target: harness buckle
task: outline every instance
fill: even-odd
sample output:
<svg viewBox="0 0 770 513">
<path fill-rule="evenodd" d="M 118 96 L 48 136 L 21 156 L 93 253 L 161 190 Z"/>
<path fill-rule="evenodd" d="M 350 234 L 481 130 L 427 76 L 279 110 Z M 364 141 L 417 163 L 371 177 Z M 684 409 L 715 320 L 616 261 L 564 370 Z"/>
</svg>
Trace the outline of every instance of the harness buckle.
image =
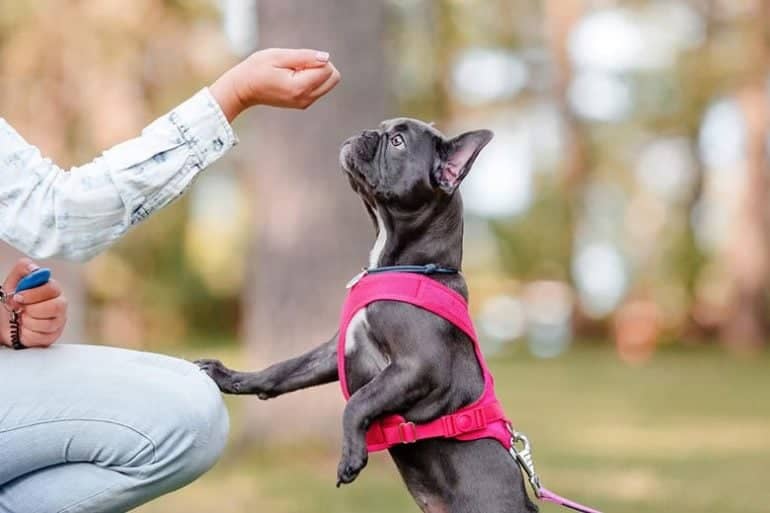
<svg viewBox="0 0 770 513">
<path fill-rule="evenodd" d="M 417 442 L 417 431 L 416 427 L 414 423 L 410 421 L 404 422 L 398 425 L 398 429 L 400 438 L 402 444 L 409 444 Z"/>
<path fill-rule="evenodd" d="M 527 474 L 529 482 L 536 496 L 539 498 L 541 497 L 541 488 L 540 479 L 535 469 L 531 447 L 531 444 L 527 436 L 520 432 L 515 431 L 512 426 L 508 426 L 511 433 L 511 447 L 508 451 L 514 459 L 524 471 Z M 516 449 L 516 443 L 521 443 L 522 447 L 519 451 Z"/>
<path fill-rule="evenodd" d="M 452 438 L 465 433 L 476 431 L 483 428 L 488 424 L 483 406 L 463 413 L 451 414 L 443 419 L 445 437 Z"/>
</svg>

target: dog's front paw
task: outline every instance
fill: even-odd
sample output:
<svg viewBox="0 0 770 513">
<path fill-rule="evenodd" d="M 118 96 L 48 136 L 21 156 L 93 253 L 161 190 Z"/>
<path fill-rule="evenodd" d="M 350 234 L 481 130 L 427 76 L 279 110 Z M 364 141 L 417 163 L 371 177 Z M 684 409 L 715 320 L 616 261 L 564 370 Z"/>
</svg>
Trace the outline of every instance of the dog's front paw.
<svg viewBox="0 0 770 513">
<path fill-rule="evenodd" d="M 348 484 L 354 481 L 367 464 L 368 460 L 368 452 L 365 445 L 355 450 L 349 450 L 343 447 L 343 456 L 338 466 L 337 479 L 337 485 L 338 489 L 342 484 Z"/>
<path fill-rule="evenodd" d="M 236 373 L 225 366 L 219 360 L 213 359 L 199 359 L 194 362 L 197 366 L 209 376 L 217 385 L 222 392 L 233 394 L 241 393 L 241 384 L 235 377 Z"/>
</svg>

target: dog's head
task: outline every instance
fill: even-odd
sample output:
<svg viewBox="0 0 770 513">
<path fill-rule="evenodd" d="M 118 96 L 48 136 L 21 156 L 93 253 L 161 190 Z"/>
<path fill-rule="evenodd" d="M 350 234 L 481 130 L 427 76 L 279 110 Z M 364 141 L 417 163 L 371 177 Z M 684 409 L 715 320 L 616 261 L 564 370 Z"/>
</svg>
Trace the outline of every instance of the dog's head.
<svg viewBox="0 0 770 513">
<path fill-rule="evenodd" d="M 414 119 L 399 118 L 382 122 L 378 129 L 365 131 L 360 135 L 348 139 L 341 148 L 340 161 L 351 182 L 351 186 L 362 198 L 369 209 L 376 211 L 379 206 L 391 211 L 413 213 L 454 195 L 458 187 L 469 171 L 478 154 L 494 135 L 488 130 L 471 131 L 449 139 L 431 125 Z"/>
</svg>

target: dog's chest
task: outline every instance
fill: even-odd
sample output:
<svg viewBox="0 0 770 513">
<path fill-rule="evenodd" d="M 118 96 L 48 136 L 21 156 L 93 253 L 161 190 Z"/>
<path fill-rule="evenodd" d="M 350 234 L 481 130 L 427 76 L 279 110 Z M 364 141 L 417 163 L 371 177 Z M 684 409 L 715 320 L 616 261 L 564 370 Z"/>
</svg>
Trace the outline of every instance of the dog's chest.
<svg viewBox="0 0 770 513">
<path fill-rule="evenodd" d="M 345 335 L 345 370 L 350 391 L 353 392 L 371 380 L 390 364 L 390 359 L 377 342 L 368 319 L 367 308 L 362 308 L 352 317 L 347 327 Z"/>
</svg>

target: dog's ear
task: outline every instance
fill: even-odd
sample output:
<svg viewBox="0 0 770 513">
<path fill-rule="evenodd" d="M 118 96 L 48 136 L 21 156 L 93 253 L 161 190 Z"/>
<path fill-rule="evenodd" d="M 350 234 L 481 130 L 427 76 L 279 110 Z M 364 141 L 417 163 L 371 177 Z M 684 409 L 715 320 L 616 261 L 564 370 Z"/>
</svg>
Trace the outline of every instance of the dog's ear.
<svg viewBox="0 0 770 513">
<path fill-rule="evenodd" d="M 481 150 L 490 142 L 494 135 L 491 130 L 477 130 L 464 133 L 450 140 L 441 142 L 439 150 L 439 156 L 434 175 L 437 185 L 448 194 L 452 194 L 457 188 L 468 173 Z"/>
</svg>

